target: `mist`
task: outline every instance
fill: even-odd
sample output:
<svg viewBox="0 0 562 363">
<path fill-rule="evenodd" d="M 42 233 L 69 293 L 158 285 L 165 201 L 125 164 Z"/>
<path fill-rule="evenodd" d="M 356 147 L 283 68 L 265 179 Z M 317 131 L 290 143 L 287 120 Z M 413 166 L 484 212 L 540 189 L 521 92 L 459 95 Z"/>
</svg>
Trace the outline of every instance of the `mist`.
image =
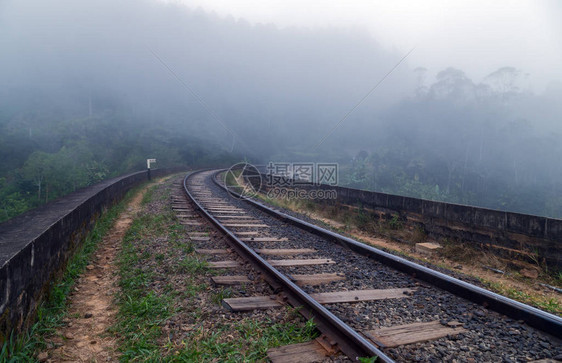
<svg viewBox="0 0 562 363">
<path fill-rule="evenodd" d="M 400 55 L 385 53 L 369 35 L 352 31 L 329 29 L 318 31 L 302 29 L 280 31 L 275 26 L 255 26 L 176 5 L 137 1 L 78 3 L 71 1 L 58 1 L 49 4 L 7 3 L 2 12 L 4 55 L 2 59 L 3 100 L 13 105 L 23 102 L 39 102 L 42 106 L 72 111 L 74 116 L 89 116 L 89 101 L 91 96 L 93 115 L 118 107 L 125 108 L 146 122 L 166 122 L 169 126 L 187 128 L 196 135 L 221 143 L 229 141 L 218 136 L 222 134 L 238 135 L 238 149 L 249 154 L 262 155 L 272 143 L 264 139 L 278 135 L 279 129 L 303 128 L 287 135 L 296 142 L 303 141 L 322 129 L 324 122 L 335 121 L 357 100 L 398 60 Z M 400 84 L 390 84 L 380 96 L 379 105 L 387 104 L 403 90 Z M 201 106 L 198 97 L 207 105 Z"/>
<path fill-rule="evenodd" d="M 562 153 L 560 145 L 562 104 L 562 86 L 555 82 L 536 94 L 529 85 L 531 74 L 510 64 L 490 66 L 485 76 L 475 80 L 453 64 L 442 69 L 426 69 L 395 48 L 385 46 L 368 31 L 358 27 L 281 27 L 271 24 L 261 24 L 180 5 L 144 0 L 102 1 L 91 2 L 58 0 L 47 3 L 39 1 L 3 1 L 0 6 L 0 153 L 5 161 L 0 167 L 0 182 L 4 219 L 77 188 L 120 173 L 142 169 L 146 158 L 157 157 L 160 166 L 183 165 L 193 166 L 222 165 L 244 159 L 257 163 L 277 161 L 327 161 L 341 163 L 342 183 L 354 187 L 562 218 L 562 166 L 558 161 Z"/>
</svg>

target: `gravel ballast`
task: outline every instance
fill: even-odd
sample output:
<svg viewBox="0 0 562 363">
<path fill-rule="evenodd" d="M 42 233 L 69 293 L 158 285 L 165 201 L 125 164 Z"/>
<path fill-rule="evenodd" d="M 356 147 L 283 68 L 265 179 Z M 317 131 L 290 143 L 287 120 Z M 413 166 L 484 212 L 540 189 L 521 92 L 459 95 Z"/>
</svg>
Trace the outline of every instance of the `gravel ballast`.
<svg viewBox="0 0 562 363">
<path fill-rule="evenodd" d="M 356 254 L 341 246 L 276 219 L 245 202 L 232 197 L 211 180 L 212 173 L 207 173 L 204 186 L 216 196 L 226 200 L 232 205 L 245 210 L 248 215 L 268 225 L 268 229 L 252 229 L 260 232 L 260 236 L 287 237 L 289 241 L 271 242 L 246 242 L 253 248 L 314 248 L 317 253 L 300 256 L 263 256 L 268 259 L 313 258 L 330 258 L 337 263 L 328 265 L 289 267 L 278 267 L 280 271 L 289 274 L 305 274 L 335 272 L 345 274 L 347 280 L 314 286 L 303 286 L 304 290 L 309 293 L 368 289 L 413 288 L 416 292 L 403 298 L 353 303 L 330 304 L 325 306 L 357 331 L 418 322 L 440 321 L 444 325 L 452 321 L 459 321 L 467 331 L 454 337 L 447 337 L 427 342 L 387 349 L 385 352 L 398 361 L 475 361 L 522 362 L 547 358 L 562 358 L 562 349 L 558 340 L 524 324 L 432 286 L 363 256 Z M 246 228 L 232 228 L 233 232 L 253 230 Z"/>
</svg>

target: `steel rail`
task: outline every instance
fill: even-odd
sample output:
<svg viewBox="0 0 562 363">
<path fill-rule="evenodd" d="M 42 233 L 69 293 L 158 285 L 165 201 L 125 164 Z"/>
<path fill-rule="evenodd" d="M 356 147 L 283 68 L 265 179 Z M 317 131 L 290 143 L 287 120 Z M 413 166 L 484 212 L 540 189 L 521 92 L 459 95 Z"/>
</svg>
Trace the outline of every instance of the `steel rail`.
<svg viewBox="0 0 562 363">
<path fill-rule="evenodd" d="M 233 194 L 261 210 L 277 218 L 337 243 L 358 253 L 378 261 L 384 264 L 445 290 L 516 320 L 522 320 L 529 325 L 558 338 L 562 338 L 562 318 L 525 304 L 519 302 L 477 286 L 423 266 L 403 258 L 362 243 L 350 238 L 299 219 L 282 212 L 275 210 L 261 203 L 230 190 L 218 182 L 216 176 L 224 170 L 220 170 L 214 173 L 213 182 L 228 192 Z"/>
<path fill-rule="evenodd" d="M 276 289 L 283 292 L 289 303 L 295 307 L 300 306 L 304 307 L 300 311 L 306 318 L 313 319 L 318 329 L 336 343 L 339 349 L 352 360 L 357 360 L 361 357 L 378 357 L 377 361 L 386 362 L 395 362 L 361 335 L 320 304 L 288 278 L 272 266 L 223 225 L 198 202 L 188 189 L 188 179 L 199 173 L 191 173 L 184 178 L 184 189 L 187 195 L 215 226 L 224 232 L 229 238 L 234 249 L 261 272 L 264 278 Z M 213 181 L 216 174 L 212 174 Z"/>
</svg>

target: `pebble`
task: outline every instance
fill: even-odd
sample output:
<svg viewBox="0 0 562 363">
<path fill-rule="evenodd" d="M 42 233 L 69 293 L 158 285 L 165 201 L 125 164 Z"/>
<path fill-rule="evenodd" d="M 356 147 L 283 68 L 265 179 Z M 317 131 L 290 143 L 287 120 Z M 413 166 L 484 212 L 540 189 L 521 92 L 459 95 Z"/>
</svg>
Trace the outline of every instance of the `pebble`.
<svg viewBox="0 0 562 363">
<path fill-rule="evenodd" d="M 447 325 L 454 328 L 464 325 L 458 321 L 454 320 L 449 322 L 448 321 Z"/>
<path fill-rule="evenodd" d="M 48 353 L 46 352 L 42 352 L 37 355 L 37 361 L 42 362 L 46 362 L 49 357 L 48 358 Z"/>
<path fill-rule="evenodd" d="M 401 298 L 349 304 L 336 304 L 325 307 L 356 329 L 372 329 L 416 322 L 438 321 L 443 325 L 454 327 L 462 326 L 468 331 L 462 334 L 441 338 L 437 341 L 406 345 L 388 350 L 389 355 L 397 361 L 432 361 L 483 362 L 518 361 L 527 356 L 539 359 L 562 354 L 562 350 L 539 338 L 542 334 L 513 319 L 507 319 L 496 312 L 433 287 L 428 284 L 396 271 L 378 262 L 356 254 L 308 232 L 298 230 L 250 208 L 248 214 L 262 220 L 270 226 L 269 231 L 270 235 L 287 237 L 288 241 L 272 244 L 270 248 L 314 248 L 322 253 L 320 257 L 333 259 L 337 264 L 322 266 L 308 266 L 279 268 L 282 272 L 294 274 L 321 273 L 345 273 L 346 280 L 318 286 L 306 286 L 302 288 L 308 293 L 357 289 L 412 288 L 417 290 Z M 283 212 L 313 223 L 310 218 L 288 211 Z M 464 281 L 475 282 L 452 271 L 453 276 L 459 276 Z M 242 202 L 230 200 L 234 206 L 241 206 Z M 257 242 L 249 242 L 250 247 L 257 247 Z M 453 267 L 458 270 L 463 269 L 460 264 Z M 348 261 L 353 261 L 353 267 L 349 268 Z M 210 188 L 218 190 L 211 182 Z M 203 245 L 198 248 L 213 248 Z M 370 317 L 369 321 L 363 317 Z"/>
</svg>

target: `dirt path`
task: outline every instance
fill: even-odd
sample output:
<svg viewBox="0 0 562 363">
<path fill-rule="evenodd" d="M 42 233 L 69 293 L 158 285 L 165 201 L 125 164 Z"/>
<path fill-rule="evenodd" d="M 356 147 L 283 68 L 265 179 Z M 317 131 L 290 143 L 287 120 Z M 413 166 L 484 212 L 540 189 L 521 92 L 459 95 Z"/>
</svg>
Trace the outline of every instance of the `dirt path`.
<svg viewBox="0 0 562 363">
<path fill-rule="evenodd" d="M 121 247 L 122 240 L 140 207 L 143 196 L 147 189 L 154 184 L 149 184 L 136 194 L 100 244 L 85 272 L 77 281 L 74 290 L 69 298 L 69 307 L 65 326 L 59 329 L 51 341 L 54 348 L 42 352 L 38 357 L 38 361 L 55 362 L 99 362 L 118 361 L 115 338 L 105 332 L 113 324 L 117 310 L 114 304 L 114 297 L 117 288 L 116 283 L 117 278 L 116 273 L 115 259 Z"/>
</svg>

